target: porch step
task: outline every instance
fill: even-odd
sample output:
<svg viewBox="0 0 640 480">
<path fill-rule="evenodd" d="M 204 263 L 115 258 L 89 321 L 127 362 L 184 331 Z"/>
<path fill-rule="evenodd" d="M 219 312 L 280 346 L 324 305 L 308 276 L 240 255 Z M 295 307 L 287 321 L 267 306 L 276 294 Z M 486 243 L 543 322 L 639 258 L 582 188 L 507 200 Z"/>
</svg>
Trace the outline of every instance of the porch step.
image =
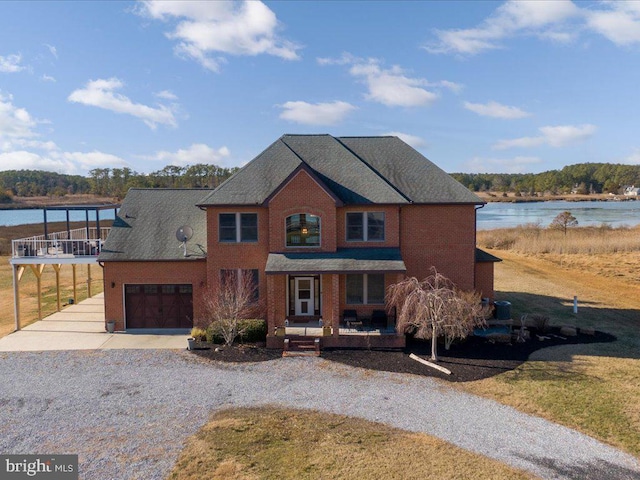
<svg viewBox="0 0 640 480">
<path fill-rule="evenodd" d="M 283 357 L 306 356 L 320 356 L 320 338 L 311 339 L 307 338 L 303 339 L 295 339 L 285 338 L 283 352 Z"/>
</svg>

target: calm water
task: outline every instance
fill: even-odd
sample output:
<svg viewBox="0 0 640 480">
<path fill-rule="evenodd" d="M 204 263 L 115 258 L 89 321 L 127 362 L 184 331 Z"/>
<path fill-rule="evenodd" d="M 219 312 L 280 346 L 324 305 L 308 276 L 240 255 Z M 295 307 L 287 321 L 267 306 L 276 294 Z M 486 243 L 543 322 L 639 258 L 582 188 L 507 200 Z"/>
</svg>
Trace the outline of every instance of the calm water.
<svg viewBox="0 0 640 480">
<path fill-rule="evenodd" d="M 477 229 L 488 229 L 512 227 L 529 223 L 538 223 L 543 227 L 548 226 L 557 215 L 564 211 L 569 211 L 577 219 L 579 226 L 598 226 L 605 223 L 615 227 L 625 225 L 634 226 L 640 224 L 640 201 L 632 201 L 616 202 L 612 201 L 586 202 L 550 201 L 546 202 L 514 203 L 489 203 L 477 211 Z"/>
<path fill-rule="evenodd" d="M 0 226 L 8 226 L 26 224 L 35 224 L 44 223 L 44 214 L 42 209 L 17 209 L 15 210 L 0 210 Z M 66 213 L 63 211 L 51 211 L 47 210 L 47 221 L 51 222 L 66 221 Z M 84 211 L 70 211 L 70 221 L 85 221 L 86 217 Z M 100 211 L 99 215 L 100 219 L 114 219 L 114 209 Z M 95 222 L 96 216 L 95 211 L 89 211 L 89 222 Z"/>
<path fill-rule="evenodd" d="M 538 223 L 542 226 L 548 226 L 558 213 L 569 210 L 582 226 L 596 226 L 606 223 L 612 226 L 628 225 L 632 226 L 640 224 L 640 201 L 612 202 L 578 202 L 550 201 L 548 202 L 513 203 L 489 203 L 484 207 L 478 210 L 477 217 L 478 229 L 488 229 L 510 227 L 531 223 Z M 43 210 L 0 210 L 0 226 L 6 226 L 33 223 L 43 223 Z M 65 221 L 65 211 L 48 211 L 47 216 L 49 222 Z M 70 221 L 85 221 L 85 212 L 70 212 Z M 102 210 L 100 214 L 100 219 L 114 219 L 114 210 Z M 89 212 L 89 220 L 95 222 L 95 212 Z"/>
</svg>

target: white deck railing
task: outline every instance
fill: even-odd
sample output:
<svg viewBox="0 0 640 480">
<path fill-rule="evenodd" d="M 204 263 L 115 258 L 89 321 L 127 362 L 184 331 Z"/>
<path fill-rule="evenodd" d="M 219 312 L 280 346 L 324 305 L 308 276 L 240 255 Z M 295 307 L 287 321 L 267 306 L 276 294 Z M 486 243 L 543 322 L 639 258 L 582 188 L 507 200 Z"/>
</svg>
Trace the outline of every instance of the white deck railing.
<svg viewBox="0 0 640 480">
<path fill-rule="evenodd" d="M 97 256 L 102 249 L 102 246 L 110 230 L 110 227 L 101 227 L 99 234 L 96 228 L 89 228 L 87 233 L 87 228 L 81 228 L 48 234 L 46 239 L 44 235 L 40 235 L 12 240 L 12 258 L 25 257 L 64 258 L 72 258 L 80 256 Z"/>
</svg>

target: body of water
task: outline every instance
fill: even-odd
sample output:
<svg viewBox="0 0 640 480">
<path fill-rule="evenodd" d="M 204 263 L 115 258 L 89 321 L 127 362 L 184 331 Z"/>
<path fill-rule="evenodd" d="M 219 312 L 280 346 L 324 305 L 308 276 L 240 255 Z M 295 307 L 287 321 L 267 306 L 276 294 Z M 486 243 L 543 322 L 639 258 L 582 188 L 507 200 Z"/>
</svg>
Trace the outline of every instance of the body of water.
<svg viewBox="0 0 640 480">
<path fill-rule="evenodd" d="M 548 201 L 544 202 L 502 203 L 503 202 L 489 203 L 477 211 L 477 223 L 478 229 L 508 228 L 531 223 L 538 223 L 542 226 L 548 226 L 557 215 L 565 210 L 571 212 L 581 226 L 598 226 L 605 223 L 615 227 L 625 225 L 634 226 L 640 224 L 640 201 L 631 201 L 619 202 L 611 201 L 589 202 Z M 24 224 L 38 224 L 44 222 L 43 209 L 26 209 L 24 210 L 0 210 L 0 226 L 8 226 Z M 49 222 L 66 221 L 65 211 L 47 211 L 47 218 Z M 85 221 L 85 211 L 70 211 L 70 221 Z M 114 219 L 114 211 L 110 209 L 100 211 L 100 219 Z M 89 211 L 89 222 L 95 222 L 95 211 Z"/>
<path fill-rule="evenodd" d="M 0 226 L 9 226 L 27 224 L 39 224 L 44 223 L 44 211 L 41 209 L 12 209 L 10 210 L 0 210 Z M 62 222 L 66 221 L 66 215 L 65 211 L 55 211 L 47 210 L 47 222 Z M 86 215 L 84 211 L 70 211 L 69 214 L 70 221 L 86 221 Z M 114 220 L 114 209 L 109 209 L 100 211 L 99 216 L 100 220 Z M 89 221 L 95 223 L 96 217 L 95 211 L 89 211 Z"/>
<path fill-rule="evenodd" d="M 484 229 L 507 228 L 527 224 L 539 224 L 544 227 L 548 226 L 559 213 L 569 211 L 577 220 L 579 226 L 598 226 L 606 224 L 616 227 L 625 225 L 632 226 L 640 224 L 640 201 L 606 201 L 588 202 L 547 201 L 543 202 L 509 203 L 489 203 L 477 211 L 477 229 Z"/>
</svg>

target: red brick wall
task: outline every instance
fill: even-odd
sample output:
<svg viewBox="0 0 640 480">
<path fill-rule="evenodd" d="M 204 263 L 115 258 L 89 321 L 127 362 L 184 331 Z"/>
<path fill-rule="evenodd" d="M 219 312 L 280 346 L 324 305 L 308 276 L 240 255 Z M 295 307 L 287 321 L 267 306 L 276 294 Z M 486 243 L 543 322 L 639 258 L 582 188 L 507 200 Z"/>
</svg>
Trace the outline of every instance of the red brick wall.
<svg viewBox="0 0 640 480">
<path fill-rule="evenodd" d="M 495 296 L 494 287 L 494 262 L 481 262 L 475 264 L 476 284 L 475 289 L 480 292 L 482 297 L 488 297 L 493 301 Z"/>
<path fill-rule="evenodd" d="M 401 241 L 401 251 L 407 270 L 407 276 L 413 276 L 422 279 L 430 275 L 430 267 L 435 266 L 438 272 L 449 278 L 461 289 L 470 290 L 474 288 L 475 242 L 475 205 L 410 205 L 401 207 L 400 221 Z"/>
<path fill-rule="evenodd" d="M 116 322 L 116 330 L 124 330 L 125 324 L 124 284 L 192 284 L 193 292 L 194 324 L 197 325 L 197 320 L 201 318 L 202 312 L 202 295 L 206 286 L 206 261 L 148 262 L 105 262 L 103 271 L 104 281 L 105 317 L 107 321 L 112 320 Z"/>
<path fill-rule="evenodd" d="M 214 289 L 220 279 L 220 269 L 256 269 L 260 270 L 259 279 L 259 294 L 261 299 L 266 299 L 267 291 L 266 278 L 264 272 L 268 255 L 269 221 L 269 213 L 266 207 L 246 207 L 215 207 L 207 208 L 207 278 L 209 286 Z M 233 243 L 219 242 L 218 222 L 220 213 L 258 213 L 258 242 L 251 243 L 247 242 Z"/>
<path fill-rule="evenodd" d="M 272 198 L 269 204 L 269 226 L 270 230 L 269 247 L 272 252 L 295 251 L 336 251 L 336 208 L 335 201 L 306 171 L 300 171 Z M 309 213 L 321 217 L 321 247 L 317 249 L 308 247 L 299 248 L 285 247 L 285 221 L 288 216 L 297 213 Z"/>
<path fill-rule="evenodd" d="M 337 225 L 336 229 L 337 235 L 337 247 L 342 248 L 375 247 L 398 247 L 400 243 L 399 233 L 400 207 L 396 206 L 379 205 L 369 206 L 363 205 L 342 207 L 337 209 Z M 346 214 L 353 212 L 367 212 L 366 211 L 385 212 L 385 238 L 384 242 L 355 242 L 346 240 Z"/>
</svg>

